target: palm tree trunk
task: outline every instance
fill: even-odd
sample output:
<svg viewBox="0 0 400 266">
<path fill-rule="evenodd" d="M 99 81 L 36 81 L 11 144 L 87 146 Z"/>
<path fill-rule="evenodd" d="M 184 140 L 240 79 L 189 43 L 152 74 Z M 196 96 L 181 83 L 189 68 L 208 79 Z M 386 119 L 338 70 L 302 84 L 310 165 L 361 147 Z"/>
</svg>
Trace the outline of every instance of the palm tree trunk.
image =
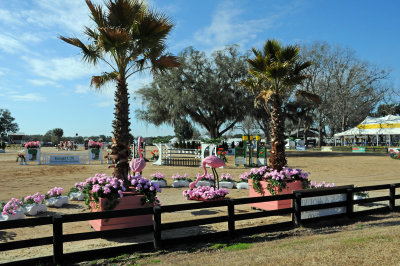
<svg viewBox="0 0 400 266">
<path fill-rule="evenodd" d="M 276 94 L 271 97 L 271 148 L 270 163 L 270 167 L 279 171 L 287 164 L 285 153 L 284 130 L 284 125 L 283 116 L 281 108 L 282 104 L 280 96 Z"/>
<path fill-rule="evenodd" d="M 117 165 L 114 169 L 114 176 L 120 179 L 124 180 L 124 184 L 127 185 L 128 181 L 127 179 L 129 168 L 128 160 L 130 153 L 129 144 L 130 132 L 129 109 L 129 98 L 126 80 L 125 77 L 118 76 L 117 87 L 115 94 L 115 108 L 113 126 L 115 142 L 112 151 L 112 155 L 114 155 L 114 163 Z"/>
</svg>

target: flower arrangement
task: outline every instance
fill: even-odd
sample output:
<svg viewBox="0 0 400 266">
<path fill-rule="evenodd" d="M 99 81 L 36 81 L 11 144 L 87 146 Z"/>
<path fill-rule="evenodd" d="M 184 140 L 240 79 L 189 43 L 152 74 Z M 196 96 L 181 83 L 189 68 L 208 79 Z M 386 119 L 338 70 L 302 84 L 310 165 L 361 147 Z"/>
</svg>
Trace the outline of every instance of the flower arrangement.
<svg viewBox="0 0 400 266">
<path fill-rule="evenodd" d="M 63 191 L 63 188 L 59 187 L 55 187 L 51 189 L 45 194 L 45 199 L 48 199 L 52 197 L 57 198 L 61 196 Z"/>
<path fill-rule="evenodd" d="M 151 160 L 156 161 L 158 160 L 159 156 L 158 150 L 156 149 L 157 150 L 150 151 L 151 155 L 152 155 Z"/>
<path fill-rule="evenodd" d="M 140 176 L 134 176 L 130 175 L 129 177 L 128 175 L 128 180 L 130 181 L 134 191 L 140 194 L 143 194 L 144 196 L 142 199 L 142 204 L 150 203 L 156 205 L 161 205 L 161 204 L 157 196 L 157 192 L 161 192 L 161 189 L 158 184 L 154 183 L 152 183 L 147 179 L 139 175 Z"/>
<path fill-rule="evenodd" d="M 157 172 L 151 175 L 152 180 L 162 181 L 166 181 L 165 179 L 165 175 L 160 172 Z"/>
<path fill-rule="evenodd" d="M 189 174 L 185 173 L 184 176 L 182 176 L 178 173 L 174 175 L 172 175 L 172 179 L 175 181 L 187 181 L 191 182 L 193 181 L 189 178 Z"/>
<path fill-rule="evenodd" d="M 391 149 L 389 152 L 390 157 L 393 159 L 400 159 L 400 153 L 399 149 Z"/>
<path fill-rule="evenodd" d="M 19 200 L 15 198 L 12 198 L 11 200 L 6 203 L 3 202 L 2 205 L 4 205 L 2 209 L 2 215 L 10 215 L 15 216 L 18 210 L 22 207 L 23 203 Z"/>
<path fill-rule="evenodd" d="M 29 195 L 24 198 L 22 202 L 24 205 L 31 204 L 38 204 L 42 203 L 46 196 L 41 194 L 38 192 L 33 195 Z"/>
<path fill-rule="evenodd" d="M 205 186 L 201 186 L 195 189 L 191 189 L 183 191 L 183 196 L 188 200 L 200 200 L 205 201 L 216 200 L 220 200 L 224 198 L 230 192 L 226 189 L 214 189 L 213 187 Z"/>
<path fill-rule="evenodd" d="M 100 197 L 101 198 L 107 198 L 108 200 L 105 207 L 106 210 L 110 210 L 115 208 L 118 204 L 118 199 L 123 197 L 123 193 L 126 189 L 123 185 L 123 181 L 115 177 L 110 177 L 105 174 L 100 174 L 96 173 L 94 177 L 88 177 L 84 183 L 79 183 L 79 187 L 83 190 L 81 190 L 85 195 L 85 204 L 91 209 L 91 202 L 95 202 L 97 209 L 98 207 Z"/>
<path fill-rule="evenodd" d="M 40 148 L 40 141 L 33 141 L 25 143 L 25 148 L 31 149 L 34 148 Z"/>
<path fill-rule="evenodd" d="M 20 161 L 21 162 L 26 162 L 25 155 L 24 153 L 21 153 L 17 155 L 16 162 Z"/>
<path fill-rule="evenodd" d="M 214 178 L 213 174 L 209 173 L 207 173 L 203 179 L 204 180 L 205 180 L 209 181 L 214 182 Z M 200 177 L 202 174 L 198 173 L 196 176 L 196 178 Z"/>
<path fill-rule="evenodd" d="M 251 169 L 249 177 L 252 181 L 254 190 L 262 195 L 262 188 L 260 182 L 265 180 L 267 183 L 267 189 L 272 195 L 276 195 L 277 191 L 281 192 L 283 188 L 287 188 L 286 187 L 287 182 L 292 182 L 296 180 L 301 180 L 303 184 L 303 188 L 309 187 L 309 182 L 308 177 L 309 173 L 305 173 L 300 169 L 294 169 L 285 167 L 280 171 L 270 169 L 266 166 Z"/>
<path fill-rule="evenodd" d="M 38 192 L 33 195 L 29 195 L 22 199 L 23 206 L 22 207 L 23 212 L 27 215 L 34 216 L 38 214 L 38 213 L 42 213 L 47 212 L 47 208 L 45 204 L 43 204 L 45 197 L 45 195 L 43 195 Z"/>
<path fill-rule="evenodd" d="M 221 176 L 221 181 L 224 182 L 235 182 L 233 175 L 232 175 L 229 173 L 222 173 Z"/>
<path fill-rule="evenodd" d="M 240 175 L 239 177 L 240 179 L 239 183 L 248 183 L 248 181 L 250 173 L 246 172 L 245 173 Z"/>
<path fill-rule="evenodd" d="M 92 149 L 99 149 L 103 147 L 103 144 L 101 142 L 97 142 L 90 140 L 89 139 L 88 147 Z"/>
<path fill-rule="evenodd" d="M 68 195 L 69 199 L 74 200 L 84 200 L 85 193 L 84 195 L 83 190 L 85 186 L 85 183 L 83 182 L 79 182 L 81 183 L 75 183 L 74 187 L 70 188 Z"/>
<path fill-rule="evenodd" d="M 217 156 L 222 160 L 225 162 L 227 162 L 226 153 L 223 148 L 219 148 L 217 152 Z"/>
<path fill-rule="evenodd" d="M 311 189 L 318 188 L 322 188 L 335 187 L 335 184 L 333 183 L 327 183 L 324 181 L 323 181 L 319 183 L 312 181 L 310 181 L 309 184 L 309 188 Z"/>
</svg>

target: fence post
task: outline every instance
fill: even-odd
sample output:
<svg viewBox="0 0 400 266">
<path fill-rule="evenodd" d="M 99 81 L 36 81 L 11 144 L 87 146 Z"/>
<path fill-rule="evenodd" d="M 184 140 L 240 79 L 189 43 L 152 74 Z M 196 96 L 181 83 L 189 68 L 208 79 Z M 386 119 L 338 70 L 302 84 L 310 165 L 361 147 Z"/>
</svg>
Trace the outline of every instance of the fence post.
<svg viewBox="0 0 400 266">
<path fill-rule="evenodd" d="M 54 265 L 62 265 L 63 261 L 63 219 L 61 215 L 57 214 L 52 217 L 53 229 L 53 261 Z"/>
<path fill-rule="evenodd" d="M 350 218 L 353 216 L 354 207 L 353 194 L 353 189 L 351 188 L 347 189 L 346 190 L 346 204 L 347 202 L 346 209 L 346 213 L 349 219 Z"/>
<path fill-rule="evenodd" d="M 294 210 L 293 217 L 293 221 L 296 226 L 300 226 L 302 225 L 301 218 L 301 192 L 297 192 L 295 193 L 294 194 L 293 204 Z"/>
<path fill-rule="evenodd" d="M 153 232 L 154 236 L 153 243 L 154 249 L 157 250 L 161 248 L 161 208 L 160 206 L 157 206 L 153 207 Z"/>
<path fill-rule="evenodd" d="M 389 207 L 391 211 L 394 211 L 395 207 L 395 192 L 396 188 L 394 184 L 390 184 L 390 194 Z"/>
<path fill-rule="evenodd" d="M 236 237 L 235 236 L 235 222 L 234 205 L 234 201 L 233 199 L 229 199 L 227 200 L 228 212 L 228 226 L 229 236 L 232 238 Z"/>
</svg>

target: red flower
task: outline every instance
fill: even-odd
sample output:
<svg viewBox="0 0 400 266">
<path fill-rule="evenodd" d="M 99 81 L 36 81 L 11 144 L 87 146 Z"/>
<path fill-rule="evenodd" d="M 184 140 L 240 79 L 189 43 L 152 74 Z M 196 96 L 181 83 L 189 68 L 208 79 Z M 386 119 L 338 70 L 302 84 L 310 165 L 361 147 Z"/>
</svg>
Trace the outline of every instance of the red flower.
<svg viewBox="0 0 400 266">
<path fill-rule="evenodd" d="M 260 151 L 260 154 L 263 154 L 263 151 Z"/>
<path fill-rule="evenodd" d="M 217 154 L 221 154 L 220 150 L 219 152 L 218 150 Z"/>
<path fill-rule="evenodd" d="M 201 149 L 201 146 L 198 146 L 197 149 Z"/>
<path fill-rule="evenodd" d="M 226 155 L 226 152 L 221 153 L 224 155 Z"/>
<path fill-rule="evenodd" d="M 220 151 L 224 150 L 222 149 L 224 148 L 219 148 Z"/>
</svg>

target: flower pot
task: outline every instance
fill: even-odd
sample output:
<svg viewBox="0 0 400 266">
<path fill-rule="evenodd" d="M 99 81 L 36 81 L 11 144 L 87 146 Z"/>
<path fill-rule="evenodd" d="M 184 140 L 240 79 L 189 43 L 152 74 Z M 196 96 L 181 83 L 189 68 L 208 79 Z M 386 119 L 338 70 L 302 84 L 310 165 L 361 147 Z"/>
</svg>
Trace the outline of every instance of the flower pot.
<svg viewBox="0 0 400 266">
<path fill-rule="evenodd" d="M 0 217 L 0 221 L 8 221 L 13 220 L 24 219 L 26 218 L 24 213 L 23 210 L 18 210 L 15 215 L 8 214 L 6 215 L 1 214 Z"/>
<path fill-rule="evenodd" d="M 153 184 L 158 184 L 160 188 L 166 187 L 166 182 L 163 180 L 151 180 L 149 181 Z"/>
<path fill-rule="evenodd" d="M 202 180 L 198 182 L 196 186 L 196 187 L 205 186 L 213 186 L 214 182 L 212 181 L 204 180 Z"/>
<path fill-rule="evenodd" d="M 254 203 L 248 204 L 255 208 L 266 210 L 274 210 L 288 208 L 292 207 L 292 200 L 291 199 L 287 200 L 272 201 L 266 202 Z M 284 187 L 280 192 L 278 186 L 275 190 L 277 195 L 290 194 L 295 190 L 302 190 L 302 180 L 297 180 L 296 181 L 288 182 L 285 189 Z M 267 181 L 260 181 L 262 189 L 263 194 L 260 194 L 253 189 L 252 184 L 252 180 L 250 179 L 248 180 L 249 188 L 249 196 L 252 197 L 270 196 L 272 195 L 267 188 Z"/>
<path fill-rule="evenodd" d="M 177 180 L 172 183 L 172 187 L 176 188 L 185 187 L 189 187 L 189 182 L 186 180 Z"/>
<path fill-rule="evenodd" d="M 22 209 L 25 215 L 32 216 L 34 216 L 40 213 L 48 212 L 47 211 L 47 206 L 44 204 L 26 204 L 28 205 L 24 205 Z"/>
<path fill-rule="evenodd" d="M 54 207 L 59 208 L 63 206 L 64 205 L 69 203 L 69 200 L 67 196 L 61 196 L 57 197 L 52 197 L 48 199 L 45 200 L 45 202 L 46 206 L 50 207 Z"/>
<path fill-rule="evenodd" d="M 72 200 L 79 201 L 83 201 L 84 199 L 84 194 L 80 191 L 76 192 L 73 192 L 69 193 L 69 199 Z"/>
<path fill-rule="evenodd" d="M 244 182 L 241 182 L 237 183 L 237 189 L 249 189 L 249 184 Z"/>
<path fill-rule="evenodd" d="M 99 160 L 100 149 L 96 148 L 91 148 L 92 158 L 94 160 Z"/>
<path fill-rule="evenodd" d="M 37 160 L 37 156 L 38 150 L 35 148 L 28 148 L 28 153 L 29 157 L 28 160 L 31 161 L 35 161 Z"/>
<path fill-rule="evenodd" d="M 234 182 L 225 181 L 221 181 L 220 183 L 219 181 L 219 187 L 221 188 L 225 188 L 232 189 L 234 186 Z"/>
<path fill-rule="evenodd" d="M 153 224 L 152 214 L 147 214 L 149 215 L 144 215 L 127 217 L 104 219 L 90 220 L 89 223 L 93 228 L 94 230 L 99 231 L 136 227 L 149 225 Z M 154 205 L 147 203 L 149 204 L 142 205 L 141 200 L 144 195 L 139 195 L 132 192 L 124 192 L 124 197 L 119 199 L 119 204 L 112 210 L 132 209 L 150 207 Z M 109 200 L 105 198 L 100 198 L 99 201 L 98 208 L 96 208 L 96 202 L 90 202 L 92 212 L 105 211 L 106 202 Z"/>
</svg>

